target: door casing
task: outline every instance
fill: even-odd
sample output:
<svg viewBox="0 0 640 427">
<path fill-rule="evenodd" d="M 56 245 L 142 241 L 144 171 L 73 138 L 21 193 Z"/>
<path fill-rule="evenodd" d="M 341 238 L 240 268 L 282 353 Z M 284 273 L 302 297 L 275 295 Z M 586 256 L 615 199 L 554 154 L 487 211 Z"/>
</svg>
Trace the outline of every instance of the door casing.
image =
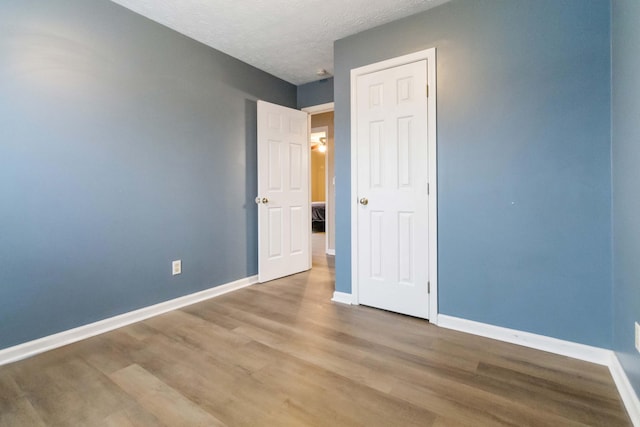
<svg viewBox="0 0 640 427">
<path fill-rule="evenodd" d="M 351 255 L 352 281 L 352 304 L 359 305 L 358 290 L 358 258 L 359 254 L 357 245 L 358 239 L 358 182 L 357 111 L 357 80 L 359 76 L 403 65 L 422 60 L 427 60 L 428 104 L 428 155 L 429 169 L 428 173 L 429 189 L 428 201 L 429 219 L 429 252 L 428 256 L 429 268 L 430 295 L 429 300 L 429 322 L 437 325 L 438 305 L 438 279 L 437 268 L 438 264 L 437 241 L 437 158 L 436 101 L 437 97 L 436 78 L 436 48 L 431 48 L 425 50 L 356 68 L 351 70 L 350 80 L 351 94 L 351 237 L 352 246 Z"/>
</svg>

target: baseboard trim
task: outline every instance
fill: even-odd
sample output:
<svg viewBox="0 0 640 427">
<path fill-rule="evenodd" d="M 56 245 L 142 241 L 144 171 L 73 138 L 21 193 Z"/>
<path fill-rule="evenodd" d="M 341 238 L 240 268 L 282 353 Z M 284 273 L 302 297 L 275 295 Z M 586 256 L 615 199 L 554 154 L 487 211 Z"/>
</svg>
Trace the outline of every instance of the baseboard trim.
<svg viewBox="0 0 640 427">
<path fill-rule="evenodd" d="M 640 427 L 640 401 L 627 376 L 616 354 L 612 352 L 609 369 L 617 388 L 620 394 L 625 407 L 635 427 Z"/>
<path fill-rule="evenodd" d="M 249 277 L 160 303 L 75 328 L 14 346 L 0 350 L 0 366 L 6 364 L 20 360 L 60 347 L 122 327 L 174 310 L 228 293 L 254 284 L 258 282 L 258 276 Z"/>
<path fill-rule="evenodd" d="M 600 348 L 572 342 L 536 334 L 487 324 L 446 315 L 438 314 L 438 326 L 469 333 L 540 350 L 574 358 L 601 365 L 608 366 L 610 365 L 612 351 Z"/>
<path fill-rule="evenodd" d="M 326 252 L 327 255 L 330 255 L 335 256 L 335 249 L 327 249 Z"/>
<path fill-rule="evenodd" d="M 334 291 L 334 292 L 333 296 L 331 300 L 338 303 L 346 304 L 351 305 L 352 303 L 352 294 L 342 292 Z"/>
</svg>

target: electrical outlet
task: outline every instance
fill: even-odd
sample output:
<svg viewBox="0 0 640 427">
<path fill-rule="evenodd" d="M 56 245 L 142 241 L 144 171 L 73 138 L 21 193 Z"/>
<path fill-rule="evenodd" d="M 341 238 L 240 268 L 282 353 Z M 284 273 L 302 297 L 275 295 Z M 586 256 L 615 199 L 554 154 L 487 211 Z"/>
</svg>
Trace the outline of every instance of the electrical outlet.
<svg viewBox="0 0 640 427">
<path fill-rule="evenodd" d="M 181 260 L 174 260 L 176 261 L 172 261 L 172 275 L 176 275 L 181 274 Z"/>
<path fill-rule="evenodd" d="M 640 352 L 640 326 L 637 321 L 636 323 L 635 321 L 635 346 L 638 352 Z"/>
</svg>

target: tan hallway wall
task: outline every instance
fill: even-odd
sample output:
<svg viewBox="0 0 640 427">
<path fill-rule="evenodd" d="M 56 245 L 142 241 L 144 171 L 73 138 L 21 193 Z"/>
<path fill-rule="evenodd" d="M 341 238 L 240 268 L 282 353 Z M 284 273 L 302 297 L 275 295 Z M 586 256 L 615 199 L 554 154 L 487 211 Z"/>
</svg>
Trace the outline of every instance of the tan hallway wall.
<svg viewBox="0 0 640 427">
<path fill-rule="evenodd" d="M 325 201 L 326 194 L 325 187 L 325 159 L 326 153 L 323 153 L 316 149 L 311 151 L 311 185 L 312 201 Z"/>
</svg>

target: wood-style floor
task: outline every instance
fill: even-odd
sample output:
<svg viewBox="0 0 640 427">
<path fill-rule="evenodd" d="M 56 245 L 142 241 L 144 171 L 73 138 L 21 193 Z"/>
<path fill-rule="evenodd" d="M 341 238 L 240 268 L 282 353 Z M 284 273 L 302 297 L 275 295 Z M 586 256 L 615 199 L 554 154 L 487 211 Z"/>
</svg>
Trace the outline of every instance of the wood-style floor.
<svg viewBox="0 0 640 427">
<path fill-rule="evenodd" d="M 333 288 L 333 269 L 322 250 L 324 234 L 314 234 L 320 249 L 314 252 L 314 270 L 265 284 L 257 285 L 0 368 L 0 426 L 64 425 L 69 426 L 307 426 L 469 426 L 500 425 L 531 426 L 631 426 L 612 380 L 606 367 L 436 327 L 428 322 L 362 306 L 352 307 L 329 302 Z"/>
</svg>

